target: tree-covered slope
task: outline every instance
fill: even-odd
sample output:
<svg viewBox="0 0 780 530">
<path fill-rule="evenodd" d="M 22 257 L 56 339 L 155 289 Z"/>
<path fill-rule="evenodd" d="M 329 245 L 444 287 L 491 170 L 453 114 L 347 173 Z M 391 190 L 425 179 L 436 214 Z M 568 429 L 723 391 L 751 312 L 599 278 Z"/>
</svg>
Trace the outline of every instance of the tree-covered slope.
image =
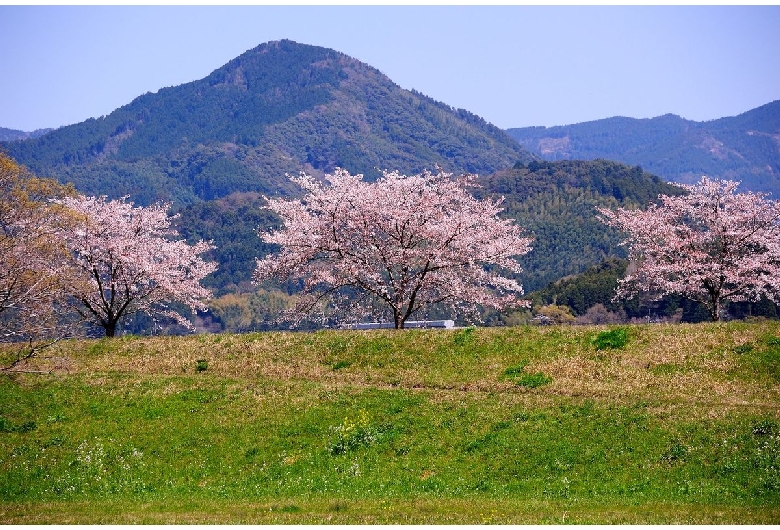
<svg viewBox="0 0 780 530">
<path fill-rule="evenodd" d="M 527 229 L 535 238 L 532 251 L 521 258 L 524 270 L 521 280 L 527 292 L 542 288 L 550 282 L 565 276 L 579 273 L 609 257 L 626 257 L 625 249 L 619 245 L 623 237 L 617 231 L 604 225 L 596 217 L 596 206 L 617 207 L 643 207 L 655 201 L 659 194 L 680 194 L 682 190 L 639 168 L 604 160 L 584 161 L 532 162 L 528 165 L 518 164 L 512 169 L 497 172 L 483 179 L 477 194 L 501 195 L 505 197 L 505 214 Z"/>
<path fill-rule="evenodd" d="M 780 193 L 780 101 L 775 101 L 739 115 L 705 122 L 694 122 L 670 114 L 650 119 L 637 119 L 617 117 L 572 125 L 552 127 L 533 127 L 509 129 L 508 133 L 530 151 L 548 160 L 603 158 L 640 166 L 652 173 L 673 181 L 691 183 L 703 175 L 741 180 L 745 189 L 772 192 L 776 198 Z"/>
<path fill-rule="evenodd" d="M 292 189 L 284 174 L 305 170 L 317 174 L 341 167 L 371 176 L 378 175 L 377 168 L 416 172 L 437 164 L 450 171 L 488 173 L 534 158 L 503 131 L 468 112 L 451 108 L 416 92 L 401 89 L 379 71 L 337 51 L 283 40 L 257 46 L 198 81 L 145 94 L 108 115 L 55 130 L 40 138 L 0 144 L 13 157 L 39 174 L 74 183 L 77 189 L 91 195 L 128 196 L 142 205 L 160 199 L 186 204 L 222 197 L 234 192 L 288 193 Z"/>
</svg>

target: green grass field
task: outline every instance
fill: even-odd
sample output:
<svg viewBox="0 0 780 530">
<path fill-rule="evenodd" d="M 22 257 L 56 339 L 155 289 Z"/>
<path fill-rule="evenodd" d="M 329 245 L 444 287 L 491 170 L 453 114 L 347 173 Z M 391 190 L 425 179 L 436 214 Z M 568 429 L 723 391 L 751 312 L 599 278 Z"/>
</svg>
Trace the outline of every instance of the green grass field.
<svg viewBox="0 0 780 530">
<path fill-rule="evenodd" d="M 780 523 L 780 321 L 751 323 L 614 327 L 533 327 L 390 331 L 336 331 L 116 339 L 60 343 L 24 368 L 51 373 L 0 375 L 0 521 L 19 524 L 169 523 Z"/>
</svg>

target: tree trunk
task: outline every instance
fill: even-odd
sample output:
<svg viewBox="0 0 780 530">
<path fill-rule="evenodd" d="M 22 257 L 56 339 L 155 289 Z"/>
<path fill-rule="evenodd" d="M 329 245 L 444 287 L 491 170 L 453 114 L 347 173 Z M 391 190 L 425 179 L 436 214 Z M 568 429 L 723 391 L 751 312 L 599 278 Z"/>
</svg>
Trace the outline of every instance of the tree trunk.
<svg viewBox="0 0 780 530">
<path fill-rule="evenodd" d="M 105 332 L 105 336 L 108 337 L 115 337 L 116 333 L 117 322 L 115 321 L 111 321 L 109 322 L 105 322 L 103 325 Z"/>
<path fill-rule="evenodd" d="M 713 322 L 719 322 L 720 318 L 721 303 L 719 297 L 713 296 L 711 310 L 711 318 Z"/>
</svg>

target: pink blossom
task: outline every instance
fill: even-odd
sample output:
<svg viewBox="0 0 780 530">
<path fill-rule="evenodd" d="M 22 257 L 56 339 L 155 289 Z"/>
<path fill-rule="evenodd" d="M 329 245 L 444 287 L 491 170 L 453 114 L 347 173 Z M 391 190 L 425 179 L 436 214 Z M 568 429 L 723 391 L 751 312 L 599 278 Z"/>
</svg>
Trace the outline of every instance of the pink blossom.
<svg viewBox="0 0 780 530">
<path fill-rule="evenodd" d="M 104 328 L 107 336 L 114 336 L 118 322 L 124 317 L 136 313 L 166 316 L 191 329 L 192 325 L 186 318 L 168 306 L 173 302 L 182 304 L 193 310 L 205 311 L 210 292 L 200 285 L 200 281 L 217 268 L 216 263 L 203 261 L 199 255 L 215 247 L 209 243 L 200 241 L 192 246 L 178 238 L 178 233 L 169 226 L 173 218 L 166 213 L 170 205 L 162 204 L 145 207 L 135 207 L 124 199 L 107 201 L 105 197 L 79 197 L 63 199 L 59 202 L 74 211 L 80 220 L 69 234 L 67 243 L 80 273 L 70 281 L 71 293 L 79 303 L 79 312 L 83 317 Z"/>
<path fill-rule="evenodd" d="M 371 184 L 341 168 L 321 182 L 306 174 L 290 178 L 307 192 L 302 200 L 268 199 L 268 207 L 284 220 L 284 229 L 260 235 L 264 241 L 281 245 L 281 251 L 256 262 L 255 283 L 271 278 L 303 280 L 303 291 L 294 309 L 287 316 L 296 322 L 327 300 L 338 310 L 341 320 L 354 320 L 370 315 L 387 315 L 399 329 L 410 316 L 424 308 L 440 304 L 474 317 L 479 306 L 500 309 L 528 304 L 519 298 L 523 291 L 519 283 L 500 274 L 501 270 L 518 273 L 522 271 L 515 258 L 530 251 L 530 238 L 510 219 L 498 219 L 500 200 L 477 200 L 465 190 L 476 183 L 474 174 L 453 178 L 451 174 L 426 172 L 411 176 L 386 171 L 378 181 Z"/>
<path fill-rule="evenodd" d="M 637 269 L 619 282 L 616 296 L 629 298 L 643 291 L 656 298 L 669 294 L 678 294 L 707 306 L 713 320 L 719 320 L 724 301 L 757 301 L 762 295 L 777 303 L 780 297 L 780 203 L 767 199 L 764 193 L 735 193 L 740 182 L 703 178 L 695 185 L 680 185 L 690 193 L 682 196 L 659 196 L 660 204 L 654 204 L 644 211 L 619 208 L 615 211 L 599 208 L 602 222 L 628 233 L 629 258 Z"/>
</svg>

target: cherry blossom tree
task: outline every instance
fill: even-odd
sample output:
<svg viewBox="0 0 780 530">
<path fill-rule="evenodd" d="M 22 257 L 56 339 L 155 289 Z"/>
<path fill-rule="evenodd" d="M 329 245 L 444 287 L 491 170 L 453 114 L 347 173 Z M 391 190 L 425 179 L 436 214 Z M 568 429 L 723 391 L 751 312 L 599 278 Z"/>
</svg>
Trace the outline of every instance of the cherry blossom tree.
<svg viewBox="0 0 780 530">
<path fill-rule="evenodd" d="M 726 301 L 757 301 L 762 295 L 777 303 L 780 298 L 780 203 L 767 199 L 764 193 L 736 193 L 739 182 L 703 177 L 696 185 L 680 185 L 689 193 L 679 196 L 659 196 L 660 203 L 652 205 L 646 210 L 599 209 L 601 221 L 626 232 L 632 271 L 619 282 L 616 297 L 630 298 L 644 292 L 656 299 L 668 294 L 677 294 L 706 305 L 713 322 L 720 319 Z"/>
<path fill-rule="evenodd" d="M 501 200 L 476 200 L 466 189 L 476 184 L 474 174 L 453 178 L 451 174 L 426 172 L 411 176 L 385 171 L 380 179 L 371 183 L 340 168 L 321 182 L 306 174 L 290 178 L 307 192 L 302 200 L 268 199 L 268 207 L 282 218 L 284 225 L 281 230 L 260 235 L 264 241 L 281 245 L 281 251 L 258 261 L 253 278 L 256 283 L 272 278 L 303 281 L 303 290 L 295 306 L 286 316 L 296 323 L 326 301 L 334 305 L 341 321 L 357 320 L 369 316 L 390 318 L 397 328 L 402 328 L 409 318 L 423 309 L 439 304 L 472 318 L 477 317 L 479 306 L 499 310 L 528 304 L 520 298 L 522 287 L 516 280 L 500 275 L 502 270 L 518 274 L 522 271 L 515 258 L 530 251 L 531 238 L 523 236 L 523 230 L 510 219 L 498 219 Z"/>
<path fill-rule="evenodd" d="M 63 199 L 59 202 L 74 211 L 79 220 L 70 233 L 67 242 L 80 273 L 69 284 L 78 312 L 87 320 L 103 328 L 106 336 L 113 337 L 122 318 L 137 313 L 167 317 L 193 330 L 189 320 L 170 307 L 172 303 L 182 304 L 193 310 L 206 311 L 205 301 L 210 297 L 210 291 L 200 285 L 200 281 L 217 268 L 215 263 L 204 261 L 199 255 L 212 249 L 212 244 L 202 241 L 192 245 L 181 239 L 177 239 L 178 233 L 169 226 L 174 218 L 167 214 L 168 204 L 159 204 L 147 207 L 135 207 L 124 199 L 110 201 L 103 197 L 78 196 Z"/>
<path fill-rule="evenodd" d="M 40 179 L 0 152 L 0 341 L 24 344 L 14 364 L 32 356 L 39 350 L 67 333 L 62 320 L 58 315 L 57 306 L 65 297 L 63 278 L 69 274 L 66 257 L 67 253 L 62 241 L 62 236 L 70 220 L 60 206 L 50 203 L 49 199 L 70 194 L 72 189 L 49 179 Z"/>
</svg>

